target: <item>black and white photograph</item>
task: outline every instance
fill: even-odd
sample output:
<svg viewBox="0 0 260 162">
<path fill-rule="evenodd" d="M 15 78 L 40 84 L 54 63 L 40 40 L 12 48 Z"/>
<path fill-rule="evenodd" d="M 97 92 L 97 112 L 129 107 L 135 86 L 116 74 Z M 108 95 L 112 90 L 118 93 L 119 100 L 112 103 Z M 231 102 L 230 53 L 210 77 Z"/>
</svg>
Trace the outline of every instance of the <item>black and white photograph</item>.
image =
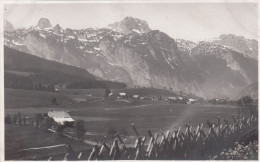
<svg viewBox="0 0 260 162">
<path fill-rule="evenodd" d="M 119 0 L 101 1 L 50 1 L 3 1 L 2 8 L 2 63 L 2 109 L 3 143 L 2 156 L 5 161 L 45 161 L 132 160 L 258 160 L 258 9 L 258 1 L 219 1 L 212 2 L 186 1 L 123 1 Z"/>
</svg>

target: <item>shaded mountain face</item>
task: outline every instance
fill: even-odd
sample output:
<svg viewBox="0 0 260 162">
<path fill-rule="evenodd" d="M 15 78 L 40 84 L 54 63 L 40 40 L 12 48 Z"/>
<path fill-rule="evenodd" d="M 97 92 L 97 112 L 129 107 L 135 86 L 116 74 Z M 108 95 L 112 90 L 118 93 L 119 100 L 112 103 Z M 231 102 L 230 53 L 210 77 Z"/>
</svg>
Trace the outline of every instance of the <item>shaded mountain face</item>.
<svg viewBox="0 0 260 162">
<path fill-rule="evenodd" d="M 45 59 L 52 60 L 84 69 L 96 76 L 106 80 L 124 82 L 130 87 L 149 87 L 165 89 L 190 93 L 205 97 L 229 97 L 236 96 L 238 91 L 243 87 L 257 80 L 257 60 L 253 59 L 239 52 L 225 46 L 210 42 L 204 42 L 196 43 L 189 41 L 179 39 L 175 40 L 164 33 L 157 30 L 151 30 L 143 20 L 128 17 L 121 21 L 112 25 L 108 28 L 94 29 L 90 28 L 81 30 L 63 29 L 59 26 L 52 28 L 46 28 L 43 30 L 38 28 L 18 29 L 13 32 L 5 32 L 5 44 L 9 47 L 24 51 Z"/>
<path fill-rule="evenodd" d="M 50 22 L 47 18 L 40 18 L 40 21 L 39 19 L 38 23 L 36 27 L 40 29 L 51 28 L 52 26 Z"/>
<path fill-rule="evenodd" d="M 256 59 L 258 59 L 258 43 L 256 40 L 248 39 L 245 38 L 241 36 L 238 36 L 230 34 L 226 35 L 227 34 L 224 34 L 219 37 L 219 38 L 214 40 L 213 42 L 216 44 L 222 45 L 231 48 L 236 51 L 246 55 L 247 56 Z"/>
<path fill-rule="evenodd" d="M 14 26 L 7 20 L 4 20 L 4 31 L 11 32 L 15 30 Z"/>
<path fill-rule="evenodd" d="M 4 49 L 4 57 L 5 87 L 8 88 L 28 89 L 43 90 L 54 90 L 54 87 L 69 88 L 107 88 L 105 87 L 114 88 L 124 88 L 126 85 L 122 83 L 106 81 L 101 80 L 83 69 L 63 64 L 53 61 L 46 60 L 30 54 L 22 52 L 6 47 Z"/>
<path fill-rule="evenodd" d="M 146 33 L 150 31 L 152 31 L 151 30 L 148 25 L 146 21 L 131 17 L 127 17 L 122 20 L 123 21 L 113 23 L 113 24 L 108 25 L 108 27 L 115 31 L 119 32 L 123 34 L 127 34 L 135 32 L 140 34 L 142 33 Z"/>
<path fill-rule="evenodd" d="M 207 42 L 200 42 L 196 47 L 192 49 L 191 54 L 192 52 L 192 57 L 196 60 L 199 65 L 201 69 L 204 69 L 203 78 L 206 78 L 201 86 L 201 90 L 211 96 L 220 96 L 224 95 L 227 96 L 236 97 L 228 94 L 232 94 L 236 95 L 240 91 L 242 87 L 251 83 L 257 81 L 258 77 L 257 64 L 259 63 L 255 60 L 247 57 L 242 54 L 235 51 L 226 47 Z"/>
</svg>

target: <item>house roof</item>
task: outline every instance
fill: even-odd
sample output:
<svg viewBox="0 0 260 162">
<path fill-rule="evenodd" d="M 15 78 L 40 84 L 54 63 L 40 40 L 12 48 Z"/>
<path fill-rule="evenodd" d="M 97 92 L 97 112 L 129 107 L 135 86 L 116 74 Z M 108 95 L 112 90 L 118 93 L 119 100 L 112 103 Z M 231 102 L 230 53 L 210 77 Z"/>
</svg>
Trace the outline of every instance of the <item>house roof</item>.
<svg viewBox="0 0 260 162">
<path fill-rule="evenodd" d="M 54 119 L 54 121 L 61 125 L 64 125 L 65 122 L 72 122 L 74 121 L 68 113 L 64 111 L 49 111 L 48 114 L 49 117 Z"/>
</svg>

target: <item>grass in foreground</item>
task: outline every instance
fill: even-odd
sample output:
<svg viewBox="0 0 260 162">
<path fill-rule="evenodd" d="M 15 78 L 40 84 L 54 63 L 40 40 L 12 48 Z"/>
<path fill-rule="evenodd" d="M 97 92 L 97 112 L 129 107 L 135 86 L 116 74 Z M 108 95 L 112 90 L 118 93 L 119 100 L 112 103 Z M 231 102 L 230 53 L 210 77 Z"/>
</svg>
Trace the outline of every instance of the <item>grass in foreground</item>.
<svg viewBox="0 0 260 162">
<path fill-rule="evenodd" d="M 60 137 L 56 134 L 50 132 L 46 130 L 47 131 L 30 126 L 22 126 L 5 124 L 5 160 L 31 160 L 37 157 L 37 159 L 47 160 L 50 156 L 57 157 L 61 158 L 62 159 L 66 153 L 66 151 L 64 147 L 57 148 L 53 149 L 46 149 L 38 151 L 24 151 L 20 154 L 18 150 L 30 148 L 34 148 L 64 144 L 68 144 L 72 147 L 75 152 L 79 152 L 84 150 L 88 150 L 92 147 L 88 145 L 65 137 Z"/>
</svg>

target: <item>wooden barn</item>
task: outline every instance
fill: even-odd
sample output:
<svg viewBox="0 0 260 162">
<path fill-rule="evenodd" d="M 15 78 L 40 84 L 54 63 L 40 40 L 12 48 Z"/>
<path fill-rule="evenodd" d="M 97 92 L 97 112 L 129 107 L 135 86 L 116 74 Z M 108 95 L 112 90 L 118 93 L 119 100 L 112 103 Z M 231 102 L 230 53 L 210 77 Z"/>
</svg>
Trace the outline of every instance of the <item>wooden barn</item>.
<svg viewBox="0 0 260 162">
<path fill-rule="evenodd" d="M 74 122 L 74 121 L 68 113 L 64 111 L 49 111 L 48 113 L 48 117 L 52 118 L 58 125 L 69 126 L 73 126 Z"/>
</svg>

